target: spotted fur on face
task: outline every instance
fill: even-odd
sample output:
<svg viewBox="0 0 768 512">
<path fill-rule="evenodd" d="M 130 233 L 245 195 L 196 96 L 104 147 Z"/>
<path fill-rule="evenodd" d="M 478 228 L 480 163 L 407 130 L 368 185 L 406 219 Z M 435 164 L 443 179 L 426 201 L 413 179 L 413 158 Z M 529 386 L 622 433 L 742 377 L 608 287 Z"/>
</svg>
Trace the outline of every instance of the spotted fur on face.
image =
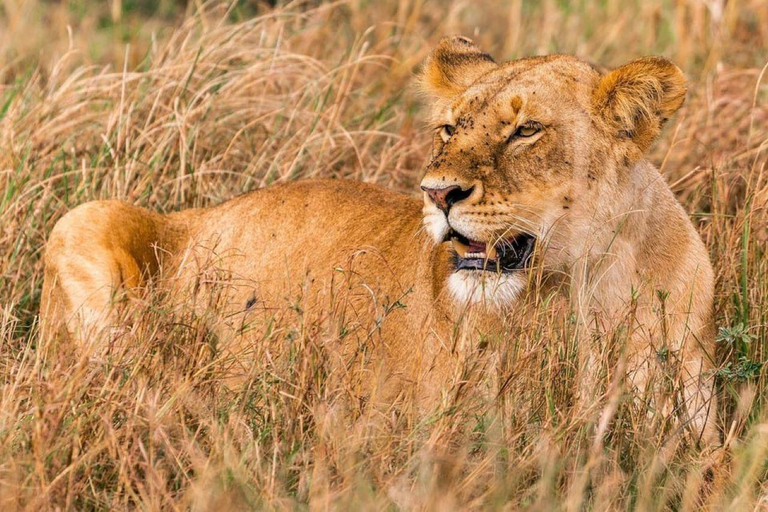
<svg viewBox="0 0 768 512">
<path fill-rule="evenodd" d="M 421 83 L 432 104 L 431 121 L 434 134 L 432 157 L 421 184 L 426 191 L 457 187 L 468 196 L 441 208 L 425 191 L 424 225 L 438 244 L 454 233 L 489 246 L 507 241 L 524 232 L 537 238 L 537 247 L 549 247 L 539 257 L 545 268 L 556 268 L 573 257 L 574 240 L 584 236 L 583 216 L 592 208 L 607 185 L 629 179 L 623 171 L 639 161 L 664 122 L 680 105 L 685 92 L 684 81 L 678 68 L 662 58 L 643 58 L 602 76 L 594 65 L 572 56 L 560 55 L 522 59 L 499 65 L 465 38 L 447 38 L 435 49 L 425 65 Z M 471 282 L 473 288 L 492 289 L 489 272 L 462 269 L 463 277 L 449 277 L 454 296 L 475 302 L 491 298 L 509 304 L 517 292 L 491 294 L 465 291 L 465 284 Z M 520 291 L 523 278 L 507 275 L 492 277 L 495 282 L 515 281 L 515 285 L 504 288 Z"/>
</svg>

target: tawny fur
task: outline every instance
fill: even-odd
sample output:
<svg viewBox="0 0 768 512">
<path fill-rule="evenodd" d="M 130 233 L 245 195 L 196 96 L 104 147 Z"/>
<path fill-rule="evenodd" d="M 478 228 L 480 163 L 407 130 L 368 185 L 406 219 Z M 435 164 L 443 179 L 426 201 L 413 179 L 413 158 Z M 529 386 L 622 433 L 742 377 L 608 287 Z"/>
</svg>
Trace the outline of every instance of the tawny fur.
<svg viewBox="0 0 768 512">
<path fill-rule="evenodd" d="M 55 226 L 47 246 L 42 311 L 43 328 L 74 340 L 84 350 L 95 350 L 90 341 L 114 326 L 113 300 L 120 290 L 141 285 L 162 268 L 170 289 L 185 289 L 215 260 L 218 279 L 227 281 L 223 328 L 234 331 L 255 302 L 266 310 L 280 305 L 297 287 L 309 282 L 329 283 L 352 276 L 378 296 L 407 304 L 381 325 L 381 372 L 388 377 L 428 381 L 437 389 L 456 367 L 455 347 L 450 347 L 451 330 L 468 307 L 488 322 L 500 321 L 529 283 L 526 270 L 504 275 L 478 271 L 453 271 L 450 245 L 442 242 L 450 227 L 471 239 L 491 243 L 525 231 L 538 237 L 534 266 L 553 276 L 563 276 L 572 305 L 585 327 L 595 317 L 617 321 L 631 311 L 637 320 L 628 349 L 630 382 L 641 393 L 662 349 L 681 363 L 686 412 L 694 430 L 710 441 L 715 439 L 712 389 L 713 323 L 713 274 L 706 250 L 686 214 L 655 167 L 642 159 L 643 154 L 684 100 L 685 80 L 679 69 L 661 57 L 640 59 L 603 75 L 586 62 L 567 56 L 535 57 L 499 65 L 465 38 L 449 38 L 440 43 L 426 62 L 420 85 L 430 98 L 435 135 L 433 157 L 421 184 L 430 188 L 458 185 L 474 192 L 444 215 L 426 195 L 422 201 L 363 183 L 325 180 L 305 181 L 258 190 L 209 209 L 191 210 L 163 216 L 116 201 L 93 202 L 74 209 Z M 515 137 L 516 129 L 530 122 L 541 128 L 530 137 Z"/>
</svg>

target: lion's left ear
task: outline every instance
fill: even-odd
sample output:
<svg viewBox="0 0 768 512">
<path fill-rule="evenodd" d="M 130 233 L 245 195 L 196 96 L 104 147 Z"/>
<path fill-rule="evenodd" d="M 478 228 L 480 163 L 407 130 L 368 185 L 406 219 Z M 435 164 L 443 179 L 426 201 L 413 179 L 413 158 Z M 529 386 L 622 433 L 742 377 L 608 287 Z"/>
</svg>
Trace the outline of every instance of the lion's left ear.
<svg viewBox="0 0 768 512">
<path fill-rule="evenodd" d="M 686 92 L 686 80 L 681 70 L 667 59 L 659 57 L 646 57 L 635 60 L 604 75 L 593 95 L 593 105 L 596 112 L 619 134 L 631 138 L 642 151 L 646 151 L 658 135 L 663 125 L 683 104 Z"/>
<path fill-rule="evenodd" d="M 420 83 L 423 90 L 432 96 L 445 99 L 450 99 L 464 91 L 482 75 L 498 66 L 491 56 L 481 50 L 468 38 L 460 36 L 454 36 L 442 39 L 436 48 L 431 52 L 422 69 Z"/>
</svg>

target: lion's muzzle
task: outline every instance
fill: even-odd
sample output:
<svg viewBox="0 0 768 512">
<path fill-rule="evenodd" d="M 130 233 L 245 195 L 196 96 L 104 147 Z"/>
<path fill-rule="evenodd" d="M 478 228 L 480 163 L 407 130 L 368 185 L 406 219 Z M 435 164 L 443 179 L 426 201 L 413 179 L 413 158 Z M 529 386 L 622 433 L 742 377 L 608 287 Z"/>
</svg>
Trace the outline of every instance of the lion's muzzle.
<svg viewBox="0 0 768 512">
<path fill-rule="evenodd" d="M 482 242 L 471 240 L 452 229 L 446 238 L 450 240 L 456 253 L 455 271 L 464 270 L 481 270 L 494 272 L 509 273 L 525 268 L 530 261 L 536 242 L 536 237 L 527 233 L 521 233 L 509 239 L 502 239 L 492 245 Z"/>
</svg>

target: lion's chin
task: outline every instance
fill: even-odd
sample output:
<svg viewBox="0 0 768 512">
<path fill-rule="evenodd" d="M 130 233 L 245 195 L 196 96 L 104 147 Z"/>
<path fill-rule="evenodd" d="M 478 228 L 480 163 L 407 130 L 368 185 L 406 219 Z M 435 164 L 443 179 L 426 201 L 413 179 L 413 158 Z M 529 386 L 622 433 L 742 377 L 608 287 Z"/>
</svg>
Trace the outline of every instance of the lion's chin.
<svg viewBox="0 0 768 512">
<path fill-rule="evenodd" d="M 519 271 L 512 273 L 492 273 L 481 270 L 457 270 L 451 274 L 448 280 L 448 287 L 454 298 L 460 303 L 475 304 L 483 304 L 494 307 L 509 307 L 514 303 L 526 286 L 525 272 Z"/>
</svg>

